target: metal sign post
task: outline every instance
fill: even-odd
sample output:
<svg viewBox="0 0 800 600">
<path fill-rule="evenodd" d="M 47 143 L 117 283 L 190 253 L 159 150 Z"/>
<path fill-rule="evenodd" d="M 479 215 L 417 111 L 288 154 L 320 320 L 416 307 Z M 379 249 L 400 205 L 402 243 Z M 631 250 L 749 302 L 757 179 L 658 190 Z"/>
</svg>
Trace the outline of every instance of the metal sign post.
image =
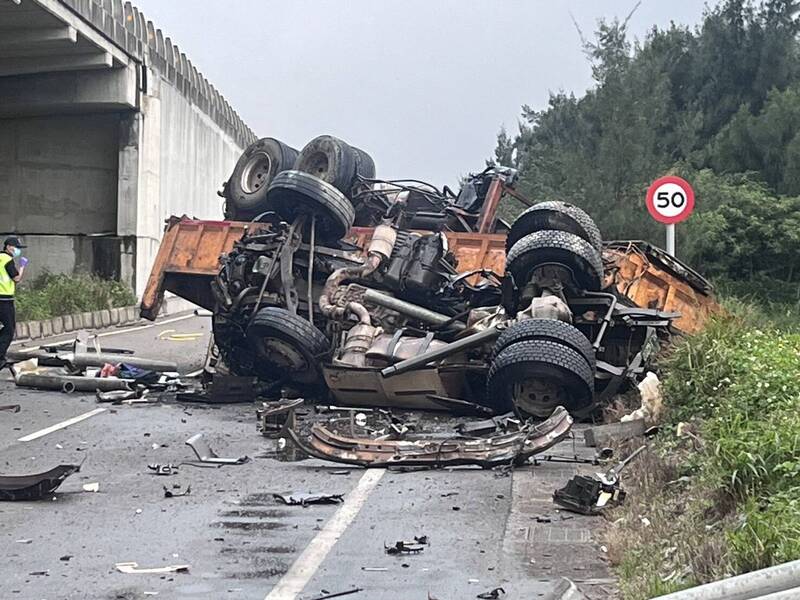
<svg viewBox="0 0 800 600">
<path fill-rule="evenodd" d="M 666 225 L 666 252 L 675 257 L 675 224 L 685 220 L 690 216 L 694 208 L 695 200 L 693 189 L 689 183 L 680 177 L 672 176 L 666 176 L 658 179 L 651 184 L 647 191 L 646 204 L 649 212 L 654 219 Z"/>
<path fill-rule="evenodd" d="M 675 256 L 675 224 L 671 223 L 666 225 L 666 252 L 672 256 Z"/>
</svg>

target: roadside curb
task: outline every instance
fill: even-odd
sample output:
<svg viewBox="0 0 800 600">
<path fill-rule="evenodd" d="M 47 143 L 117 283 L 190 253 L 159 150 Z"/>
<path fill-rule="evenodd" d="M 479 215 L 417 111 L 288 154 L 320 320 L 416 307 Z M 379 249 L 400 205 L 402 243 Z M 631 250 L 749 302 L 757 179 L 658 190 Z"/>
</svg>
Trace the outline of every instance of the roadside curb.
<svg viewBox="0 0 800 600">
<path fill-rule="evenodd" d="M 75 331 L 90 329 L 99 329 L 114 326 L 135 324 L 144 320 L 139 315 L 139 307 L 138 305 L 65 315 L 46 320 L 38 320 L 20 322 L 16 323 L 15 341 L 42 339 Z M 196 306 L 181 298 L 175 296 L 165 299 L 159 311 L 159 316 L 165 316 L 183 312 Z"/>
</svg>

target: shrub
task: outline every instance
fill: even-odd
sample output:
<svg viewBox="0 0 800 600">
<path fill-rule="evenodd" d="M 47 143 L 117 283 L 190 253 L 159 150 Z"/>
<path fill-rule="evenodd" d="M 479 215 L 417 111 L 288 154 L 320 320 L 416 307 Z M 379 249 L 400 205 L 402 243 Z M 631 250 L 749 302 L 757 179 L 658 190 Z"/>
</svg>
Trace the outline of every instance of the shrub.
<svg viewBox="0 0 800 600">
<path fill-rule="evenodd" d="M 31 282 L 23 283 L 17 293 L 17 321 L 40 320 L 68 314 L 134 305 L 137 299 L 132 290 L 120 282 L 83 274 L 76 275 L 54 274 L 45 272 Z"/>
</svg>

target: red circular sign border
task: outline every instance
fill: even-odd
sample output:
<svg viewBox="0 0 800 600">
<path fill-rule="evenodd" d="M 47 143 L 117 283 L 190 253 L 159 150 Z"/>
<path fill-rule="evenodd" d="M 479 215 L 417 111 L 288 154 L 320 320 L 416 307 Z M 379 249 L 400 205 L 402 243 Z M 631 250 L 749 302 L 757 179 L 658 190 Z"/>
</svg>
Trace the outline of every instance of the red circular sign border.
<svg viewBox="0 0 800 600">
<path fill-rule="evenodd" d="M 681 222 L 687 219 L 692 214 L 695 203 L 694 191 L 692 187 L 687 181 L 680 177 L 674 176 L 663 176 L 654 181 L 648 189 L 646 199 L 647 208 L 651 216 L 657 221 L 664 224 L 673 224 Z M 673 217 L 667 217 L 658 213 L 654 205 L 654 198 L 657 188 L 666 183 L 672 183 L 680 186 L 686 194 L 687 200 L 685 209 L 679 214 Z"/>
</svg>

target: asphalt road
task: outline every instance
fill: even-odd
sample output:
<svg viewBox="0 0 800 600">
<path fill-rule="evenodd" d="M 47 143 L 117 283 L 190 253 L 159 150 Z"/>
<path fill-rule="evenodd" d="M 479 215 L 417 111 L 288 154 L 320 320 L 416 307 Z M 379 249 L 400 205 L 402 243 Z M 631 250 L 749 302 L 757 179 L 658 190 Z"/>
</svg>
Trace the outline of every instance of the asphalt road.
<svg viewBox="0 0 800 600">
<path fill-rule="evenodd" d="M 21 390 L 10 381 L 0 381 L 0 404 L 20 403 L 20 413 L 0 412 L 0 473 L 21 474 L 45 471 L 58 464 L 83 463 L 80 472 L 68 478 L 51 498 L 39 502 L 0 502 L 0 599 L 136 599 L 140 598 L 309 600 L 357 588 L 364 590 L 345 598 L 372 600 L 462 600 L 502 586 L 508 599 L 545 598 L 563 575 L 573 578 L 594 598 L 614 597 L 613 586 L 594 535 L 599 519 L 555 512 L 549 495 L 578 470 L 573 464 L 549 463 L 517 470 L 511 477 L 471 468 L 403 473 L 352 468 L 316 460 L 286 462 L 258 456 L 274 454 L 274 443 L 257 433 L 253 405 L 207 406 L 171 403 L 136 406 L 97 405 L 92 395 Z M 103 345 L 128 348 L 143 356 L 177 360 L 183 373 L 202 367 L 211 322 L 206 318 L 190 316 L 179 320 L 168 319 L 150 326 L 108 330 L 102 340 Z M 201 432 L 219 456 L 251 456 L 250 463 L 211 469 L 182 465 L 175 476 L 156 476 L 147 469 L 149 463 L 180 463 L 194 458 L 184 440 Z M 347 494 L 344 505 L 284 506 L 271 494 L 289 491 Z M 420 555 L 388 556 L 383 545 L 425 534 L 431 543 Z M 114 568 L 119 562 L 136 562 L 142 567 L 189 564 L 188 573 L 124 574 Z M 18 439 L 98 408 L 107 410 L 27 442 Z M 196 341 L 163 340 L 167 331 L 204 334 Z M 165 498 L 163 487 L 174 489 L 192 488 L 189 496 Z M 99 493 L 83 491 L 82 484 L 99 482 Z M 573 453 L 571 442 L 553 452 Z M 591 455 L 577 443 L 579 453 Z"/>
</svg>

